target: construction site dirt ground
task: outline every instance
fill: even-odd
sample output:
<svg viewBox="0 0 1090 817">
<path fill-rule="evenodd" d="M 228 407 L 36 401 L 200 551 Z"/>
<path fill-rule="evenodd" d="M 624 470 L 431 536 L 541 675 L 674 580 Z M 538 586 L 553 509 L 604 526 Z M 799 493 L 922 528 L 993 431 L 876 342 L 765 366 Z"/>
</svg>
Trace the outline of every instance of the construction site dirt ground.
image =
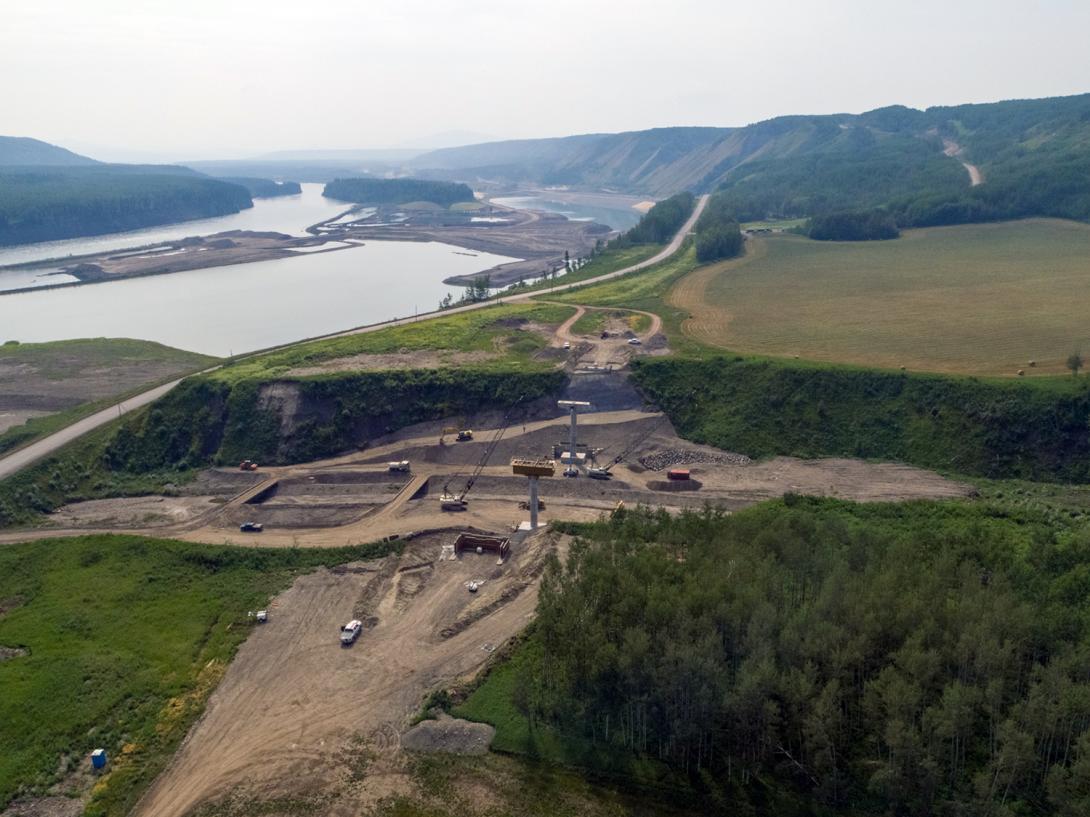
<svg viewBox="0 0 1090 817">
<path fill-rule="evenodd" d="M 568 418 L 564 416 L 513 426 L 505 431 L 471 489 L 467 509 L 461 512 L 442 512 L 438 499 L 445 489 L 460 494 L 497 431 L 477 428 L 473 442 L 455 442 L 449 434 L 440 445 L 443 423 L 428 423 L 400 430 L 360 452 L 300 465 L 264 468 L 255 474 L 213 468 L 173 497 L 136 497 L 73 503 L 52 514 L 50 528 L 1 534 L 0 541 L 19 541 L 37 536 L 96 531 L 143 533 L 217 544 L 318 547 L 358 544 L 453 524 L 507 532 L 529 517 L 523 506 L 529 493 L 526 479 L 513 476 L 508 462 L 515 457 L 553 457 L 558 447 L 567 447 Z M 864 501 L 955 498 L 973 494 L 973 487 L 912 466 L 834 458 L 810 460 L 780 457 L 761 462 L 680 439 L 660 414 L 637 408 L 587 414 L 579 420 L 580 436 L 604 466 L 624 452 L 625 460 L 612 469 L 613 479 L 606 481 L 558 476 L 540 480 L 541 520 L 592 520 L 613 509 L 617 503 L 659 505 L 675 510 L 713 505 L 730 511 L 790 492 Z M 668 467 L 688 467 L 696 490 L 662 491 Z M 387 461 L 410 460 L 412 475 L 389 474 Z M 241 533 L 240 523 L 258 521 L 266 527 L 262 533 Z"/>
<path fill-rule="evenodd" d="M 202 803 L 230 796 L 263 799 L 319 789 L 327 796 L 342 795 L 321 813 L 347 816 L 398 785 L 372 772 L 358 786 L 345 785 L 354 750 L 377 755 L 400 752 L 400 737 L 429 689 L 475 675 L 496 647 L 523 628 L 535 610 L 538 577 L 548 553 L 564 554 L 565 539 L 543 530 L 520 543 L 502 565 L 494 553 L 467 551 L 456 558 L 447 558 L 458 533 L 450 530 L 420 536 L 405 544 L 402 554 L 304 575 L 269 605 L 269 623 L 256 627 L 231 664 L 206 709 L 171 762 L 132 812 L 138 817 L 181 817 Z M 338 625 L 356 617 L 368 625 L 351 648 L 340 646 Z M 469 581 L 482 582 L 477 593 L 467 590 Z"/>
<path fill-rule="evenodd" d="M 323 815 L 349 817 L 388 795 L 413 790 L 400 740 L 429 691 L 472 678 L 500 645 L 524 629 L 535 611 L 539 573 L 550 550 L 563 557 L 567 541 L 547 527 L 525 537 L 512 531 L 526 518 L 527 479 L 511 474 L 512 457 L 550 458 L 568 443 L 569 418 L 563 415 L 500 429 L 476 426 L 473 441 L 455 442 L 438 421 L 405 428 L 360 451 L 316 462 L 243 472 L 232 468 L 211 469 L 166 497 L 126 498 L 71 504 L 53 515 L 56 529 L 3 533 L 0 542 L 101 530 L 167 537 L 214 544 L 315 547 L 362 544 L 392 537 L 405 541 L 400 555 L 302 576 L 270 605 L 270 623 L 256 627 L 226 671 L 205 712 L 134 812 L 139 817 L 179 817 L 231 813 L 218 804 L 226 796 L 242 803 L 321 794 Z M 576 375 L 572 381 L 618 409 L 579 416 L 579 438 L 603 465 L 621 457 L 609 481 L 557 476 L 540 479 L 541 520 L 594 520 L 623 503 L 661 506 L 674 510 L 711 506 L 732 510 L 789 492 L 874 501 L 966 496 L 974 489 L 923 469 L 842 459 L 801 460 L 781 457 L 762 462 L 681 440 L 661 414 L 644 409 L 622 375 Z M 444 549 L 467 526 L 513 537 L 511 559 L 497 566 L 495 554 L 468 552 L 453 560 L 441 559 Z M 356 617 L 368 625 L 352 648 L 340 647 L 338 626 Z M 465 491 L 469 506 L 459 513 L 440 510 L 439 494 Z M 679 466 L 690 468 L 690 490 L 675 490 L 664 471 Z M 388 462 L 409 460 L 412 473 L 389 472 Z M 491 456 L 470 487 L 467 480 L 491 446 Z M 243 521 L 263 522 L 263 533 L 240 532 Z M 351 774 L 363 758 L 367 775 Z M 482 582 L 477 593 L 468 589 L 469 581 Z"/>
</svg>

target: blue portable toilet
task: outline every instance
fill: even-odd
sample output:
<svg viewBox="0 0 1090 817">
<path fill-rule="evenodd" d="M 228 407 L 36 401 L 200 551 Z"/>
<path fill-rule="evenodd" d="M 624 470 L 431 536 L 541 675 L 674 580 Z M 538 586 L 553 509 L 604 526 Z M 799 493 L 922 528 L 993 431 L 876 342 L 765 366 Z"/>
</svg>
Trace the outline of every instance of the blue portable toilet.
<svg viewBox="0 0 1090 817">
<path fill-rule="evenodd" d="M 91 753 L 91 760 L 93 769 L 98 770 L 104 769 L 107 763 L 107 755 L 104 749 L 98 748 Z"/>
</svg>

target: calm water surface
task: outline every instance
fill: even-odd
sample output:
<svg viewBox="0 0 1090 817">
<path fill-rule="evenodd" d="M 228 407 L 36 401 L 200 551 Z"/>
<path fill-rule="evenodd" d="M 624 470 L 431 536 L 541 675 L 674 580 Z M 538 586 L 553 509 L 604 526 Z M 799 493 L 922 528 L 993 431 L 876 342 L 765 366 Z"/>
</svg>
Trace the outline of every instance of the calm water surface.
<svg viewBox="0 0 1090 817">
<path fill-rule="evenodd" d="M 442 278 L 477 272 L 515 259 L 484 253 L 465 254 L 465 250 L 440 243 L 402 242 L 369 242 L 362 246 L 331 252 L 58 289 L 0 296 L 0 340 L 31 342 L 90 337 L 125 337 L 158 341 L 174 347 L 216 355 L 239 353 L 435 309 L 440 299 L 452 290 L 456 299 L 464 290 L 443 285 Z"/>
</svg>

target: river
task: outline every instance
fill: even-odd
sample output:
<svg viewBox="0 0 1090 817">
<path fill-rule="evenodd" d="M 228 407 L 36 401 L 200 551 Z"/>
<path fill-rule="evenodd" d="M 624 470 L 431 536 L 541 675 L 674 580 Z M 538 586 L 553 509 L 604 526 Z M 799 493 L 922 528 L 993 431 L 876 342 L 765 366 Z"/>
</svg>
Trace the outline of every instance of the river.
<svg viewBox="0 0 1090 817">
<path fill-rule="evenodd" d="M 441 243 L 371 241 L 353 249 L 93 284 L 0 296 L 0 341 L 34 342 L 91 337 L 123 337 L 157 341 L 178 348 L 220 356 L 235 354 L 435 309 L 449 291 L 457 298 L 464 290 L 442 284 L 443 278 L 477 272 L 515 259 L 484 253 L 472 253 Z"/>
<path fill-rule="evenodd" d="M 301 184 L 302 192 L 297 195 L 254 200 L 254 207 L 232 215 L 189 221 L 126 232 L 0 248 L 0 266 L 33 262 L 55 258 L 118 250 L 195 236 L 200 236 L 233 230 L 274 231 L 296 236 L 305 235 L 306 228 L 351 208 L 351 204 L 324 198 L 322 194 L 323 184 Z M 0 280 L 9 273 L 0 271 Z M 13 288 L 0 285 L 0 289 Z"/>
<path fill-rule="evenodd" d="M 459 298 L 464 290 L 441 283 L 447 277 L 470 274 L 518 259 L 466 250 L 440 243 L 371 241 L 364 245 L 332 252 L 300 253 L 296 257 L 0 296 L 0 341 L 36 342 L 89 337 L 124 337 L 157 341 L 174 347 L 221 356 L 244 352 L 435 309 L 448 292 Z M 306 227 L 344 211 L 351 205 L 322 198 L 320 184 L 304 184 L 302 195 L 255 200 L 255 207 L 239 214 L 118 234 L 22 246 L 0 251 L 0 263 L 47 259 L 61 255 L 117 250 L 184 237 L 237 229 L 274 231 L 303 236 Z M 0 289 L 64 281 L 63 277 L 44 277 L 37 271 L 0 271 Z"/>
</svg>

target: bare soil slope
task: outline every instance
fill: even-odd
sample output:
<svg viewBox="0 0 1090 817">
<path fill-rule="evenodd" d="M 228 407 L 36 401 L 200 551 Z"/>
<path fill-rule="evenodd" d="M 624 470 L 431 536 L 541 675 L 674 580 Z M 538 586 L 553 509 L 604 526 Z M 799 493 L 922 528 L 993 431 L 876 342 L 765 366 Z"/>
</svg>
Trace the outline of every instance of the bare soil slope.
<svg viewBox="0 0 1090 817">
<path fill-rule="evenodd" d="M 474 673 L 487 660 L 493 649 L 524 626 L 536 605 L 536 577 L 546 552 L 559 547 L 556 538 L 543 533 L 518 546 L 508 563 L 498 566 L 494 555 L 467 553 L 457 560 L 440 560 L 444 544 L 453 544 L 455 532 L 415 539 L 402 556 L 301 577 L 271 605 L 269 624 L 258 628 L 238 653 L 205 711 L 172 762 L 134 810 L 135 817 L 182 817 L 204 801 L 251 792 L 262 799 L 317 789 L 336 793 L 347 772 L 339 758 L 362 743 L 375 753 L 397 751 L 409 718 L 430 688 Z M 351 648 L 340 647 L 338 626 L 356 616 L 370 625 Z M 465 585 L 471 580 L 484 581 L 478 593 L 470 593 Z"/>
</svg>

